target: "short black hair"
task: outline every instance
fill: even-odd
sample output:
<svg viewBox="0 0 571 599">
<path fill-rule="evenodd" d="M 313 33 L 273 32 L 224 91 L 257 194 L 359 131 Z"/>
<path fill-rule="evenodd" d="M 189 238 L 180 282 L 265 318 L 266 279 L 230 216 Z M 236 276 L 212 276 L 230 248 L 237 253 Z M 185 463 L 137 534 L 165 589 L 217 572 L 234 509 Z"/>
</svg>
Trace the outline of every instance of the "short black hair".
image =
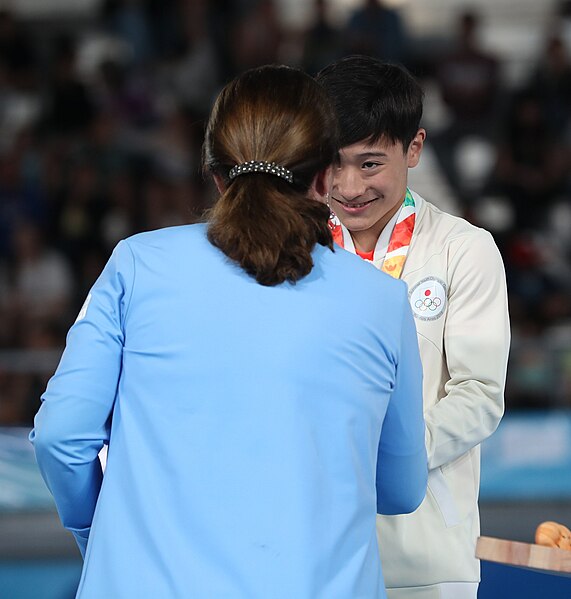
<svg viewBox="0 0 571 599">
<path fill-rule="evenodd" d="M 364 141 L 375 143 L 383 139 L 393 143 L 401 142 L 405 152 L 419 129 L 423 110 L 423 91 L 420 85 L 404 66 L 365 56 L 356 55 L 343 58 L 322 69 L 315 78 L 325 89 L 334 105 L 339 122 L 341 147 Z"/>
</svg>

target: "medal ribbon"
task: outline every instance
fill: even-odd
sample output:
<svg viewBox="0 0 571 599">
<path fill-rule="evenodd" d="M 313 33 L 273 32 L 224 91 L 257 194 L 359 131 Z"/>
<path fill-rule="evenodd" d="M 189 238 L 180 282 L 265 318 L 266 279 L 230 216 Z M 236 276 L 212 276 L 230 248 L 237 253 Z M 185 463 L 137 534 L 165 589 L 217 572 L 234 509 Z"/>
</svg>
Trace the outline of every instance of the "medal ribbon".
<svg viewBox="0 0 571 599">
<path fill-rule="evenodd" d="M 382 232 L 376 245 L 373 257 L 373 264 L 384 272 L 396 278 L 400 278 L 403 270 L 415 225 L 416 213 L 416 207 L 414 199 L 408 187 L 406 194 L 395 224 L 392 230 Z M 332 214 L 329 224 L 334 242 L 341 247 L 353 253 L 357 253 L 349 231 L 342 225 L 337 216 Z M 387 244 L 387 238 L 390 231 L 390 237 Z"/>
</svg>

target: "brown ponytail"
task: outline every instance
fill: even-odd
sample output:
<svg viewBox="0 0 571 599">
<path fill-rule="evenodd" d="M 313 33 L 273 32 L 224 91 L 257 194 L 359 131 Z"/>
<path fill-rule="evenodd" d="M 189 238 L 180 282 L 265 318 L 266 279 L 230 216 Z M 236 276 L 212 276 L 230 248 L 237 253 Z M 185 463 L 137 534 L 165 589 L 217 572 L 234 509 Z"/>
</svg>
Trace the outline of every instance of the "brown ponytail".
<svg viewBox="0 0 571 599">
<path fill-rule="evenodd" d="M 328 225 L 329 210 L 325 205 L 308 198 L 308 191 L 316 175 L 332 163 L 337 151 L 337 130 L 333 109 L 321 88 L 307 75 L 297 70 L 282 66 L 268 66 L 248 71 L 226 86 L 216 101 L 208 124 L 203 151 L 204 169 L 219 176 L 227 187 L 209 214 L 208 239 L 263 285 L 275 285 L 286 281 L 295 282 L 309 273 L 313 266 L 311 253 L 316 243 L 334 249 Z M 232 180 L 228 176 L 231 168 L 252 160 L 274 162 L 293 173 L 293 183 L 271 174 L 258 172 L 243 174 Z"/>
</svg>

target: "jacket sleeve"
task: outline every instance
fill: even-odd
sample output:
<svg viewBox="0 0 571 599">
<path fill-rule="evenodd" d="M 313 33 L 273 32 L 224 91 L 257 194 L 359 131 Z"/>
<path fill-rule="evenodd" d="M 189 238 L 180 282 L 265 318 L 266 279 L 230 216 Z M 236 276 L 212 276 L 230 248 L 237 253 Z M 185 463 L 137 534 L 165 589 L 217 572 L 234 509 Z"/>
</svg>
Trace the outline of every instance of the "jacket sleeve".
<svg viewBox="0 0 571 599">
<path fill-rule="evenodd" d="M 48 384 L 30 436 L 41 473 L 54 498 L 63 525 L 73 533 L 84 557 L 91 524 L 103 476 L 98 453 L 109 440 L 111 417 L 121 370 L 124 337 L 123 321 L 130 297 L 134 272 L 133 257 L 126 242 L 120 242 L 109 261 L 91 290 L 75 323 L 69 331 L 64 352 L 56 372 Z"/>
<path fill-rule="evenodd" d="M 403 313 L 399 353 L 396 368 L 395 385 L 387 409 L 380 439 L 377 463 L 377 513 L 387 515 L 409 513 L 415 510 L 425 497 L 428 471 L 425 443 L 422 392 L 422 371 L 415 326 L 411 310 L 405 294 L 403 301 Z"/>
<path fill-rule="evenodd" d="M 479 230 L 477 236 L 467 236 L 454 241 L 450 248 L 448 306 L 444 331 L 444 349 L 449 377 L 444 387 L 444 396 L 425 412 L 427 445 L 429 468 L 433 469 L 454 460 L 480 443 L 494 432 L 504 412 L 504 392 L 510 337 L 506 284 L 502 258 L 491 236 L 487 231 Z"/>
</svg>

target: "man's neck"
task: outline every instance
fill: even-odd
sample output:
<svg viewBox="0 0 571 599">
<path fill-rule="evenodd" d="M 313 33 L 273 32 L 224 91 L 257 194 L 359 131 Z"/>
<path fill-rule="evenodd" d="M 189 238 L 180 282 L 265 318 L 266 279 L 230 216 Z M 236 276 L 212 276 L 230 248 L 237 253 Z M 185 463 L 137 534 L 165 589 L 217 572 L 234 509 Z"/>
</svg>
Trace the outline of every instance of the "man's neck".
<svg viewBox="0 0 571 599">
<path fill-rule="evenodd" d="M 377 231 L 376 227 L 362 231 L 350 231 L 351 236 L 356 249 L 357 250 L 362 253 L 367 253 L 373 251 L 375 248 L 379 237 L 384 227 L 383 227 Z"/>
</svg>

